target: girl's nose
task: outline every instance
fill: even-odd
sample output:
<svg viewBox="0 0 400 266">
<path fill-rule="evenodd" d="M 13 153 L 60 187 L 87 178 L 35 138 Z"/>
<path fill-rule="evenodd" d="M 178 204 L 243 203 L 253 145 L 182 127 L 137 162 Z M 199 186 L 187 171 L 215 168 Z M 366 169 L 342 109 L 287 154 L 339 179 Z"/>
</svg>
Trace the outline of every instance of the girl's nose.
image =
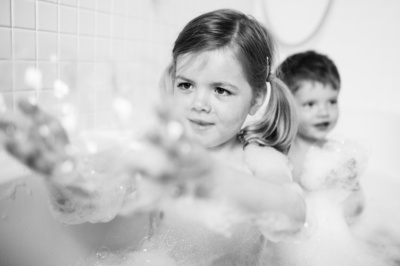
<svg viewBox="0 0 400 266">
<path fill-rule="evenodd" d="M 192 107 L 192 109 L 198 112 L 207 112 L 207 113 L 211 111 L 211 107 L 209 101 L 209 95 L 206 94 L 208 93 L 201 91 L 196 91 L 195 96 L 193 100 Z"/>
</svg>

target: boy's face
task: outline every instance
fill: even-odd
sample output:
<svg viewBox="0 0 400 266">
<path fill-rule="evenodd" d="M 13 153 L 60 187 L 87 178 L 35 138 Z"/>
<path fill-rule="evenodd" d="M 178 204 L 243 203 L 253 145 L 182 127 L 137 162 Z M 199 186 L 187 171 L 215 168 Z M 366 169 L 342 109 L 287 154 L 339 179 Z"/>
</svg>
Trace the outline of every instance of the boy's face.
<svg viewBox="0 0 400 266">
<path fill-rule="evenodd" d="M 293 94 L 297 104 L 299 120 L 299 125 L 297 137 L 313 142 L 325 139 L 328 134 L 335 126 L 338 120 L 339 115 L 338 102 L 338 98 L 339 90 L 335 90 L 331 85 L 327 84 L 325 85 L 319 82 L 313 81 L 301 81 L 300 84 L 299 89 Z"/>
</svg>

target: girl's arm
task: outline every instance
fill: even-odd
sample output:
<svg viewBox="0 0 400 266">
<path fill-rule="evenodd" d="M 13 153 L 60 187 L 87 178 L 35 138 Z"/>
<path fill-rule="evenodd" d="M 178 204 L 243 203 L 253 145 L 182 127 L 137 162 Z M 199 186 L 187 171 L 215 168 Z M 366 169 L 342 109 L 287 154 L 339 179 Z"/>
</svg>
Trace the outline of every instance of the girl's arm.
<svg viewBox="0 0 400 266">
<path fill-rule="evenodd" d="M 227 187 L 227 192 L 239 201 L 243 208 L 257 216 L 256 221 L 262 230 L 268 234 L 273 234 L 276 236 L 296 232 L 302 229 L 305 223 L 306 210 L 305 203 L 300 187 L 292 181 L 291 172 L 287 158 L 284 155 L 272 148 L 266 147 L 261 147 L 255 144 L 250 144 L 245 149 L 245 161 L 252 172 L 254 176 L 248 176 L 231 173 L 235 178 L 234 185 Z"/>
</svg>

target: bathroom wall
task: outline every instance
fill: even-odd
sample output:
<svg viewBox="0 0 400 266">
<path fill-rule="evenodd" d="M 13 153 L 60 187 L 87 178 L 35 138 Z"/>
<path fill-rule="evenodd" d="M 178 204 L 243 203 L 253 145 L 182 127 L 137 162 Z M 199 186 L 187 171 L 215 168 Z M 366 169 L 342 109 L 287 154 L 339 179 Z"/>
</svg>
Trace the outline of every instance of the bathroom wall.
<svg viewBox="0 0 400 266">
<path fill-rule="evenodd" d="M 178 32 L 188 20 L 205 11 L 223 7 L 232 7 L 249 13 L 252 9 L 252 1 L 235 1 L 133 0 L 0 0 L 0 7 L 0 93 L 8 110 L 15 110 L 17 100 L 22 97 L 35 98 L 42 107 L 59 116 L 66 115 L 62 104 L 68 101 L 74 104 L 79 115 L 78 126 L 82 130 L 106 127 L 113 123 L 108 111 L 111 106 L 110 96 L 120 93 L 141 99 L 136 101 L 144 106 L 152 99 L 158 86 L 158 80 L 163 69 L 168 63 L 173 42 Z M 70 90 L 68 98 L 54 92 L 66 90 Z M 37 74 L 33 69 L 39 70 L 41 74 L 41 82 L 35 81 Z"/>
<path fill-rule="evenodd" d="M 91 130 L 113 129 L 118 126 L 112 101 L 117 95 L 132 102 L 136 114 L 145 114 L 154 109 L 154 105 L 158 98 L 158 83 L 163 70 L 169 62 L 173 43 L 179 32 L 188 21 L 201 13 L 220 8 L 234 8 L 250 14 L 253 10 L 253 1 L 241 0 L 205 0 L 201 1 L 189 0 L 0 0 L 0 111 L 16 112 L 18 99 L 27 98 L 37 101 L 43 109 L 59 117 L 71 134 Z M 5 166 L 0 171 L 0 184 L 16 178 L 26 172 L 19 163 L 12 163 L 4 151 L 0 150 L 0 164 Z"/>
</svg>

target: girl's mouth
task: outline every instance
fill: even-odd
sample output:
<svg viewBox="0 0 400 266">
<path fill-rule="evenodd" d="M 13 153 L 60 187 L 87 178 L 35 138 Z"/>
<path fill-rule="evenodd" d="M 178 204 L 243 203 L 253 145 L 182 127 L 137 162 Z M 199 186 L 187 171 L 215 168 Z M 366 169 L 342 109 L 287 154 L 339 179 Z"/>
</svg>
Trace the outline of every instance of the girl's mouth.
<svg viewBox="0 0 400 266">
<path fill-rule="evenodd" d="M 199 130 L 203 130 L 207 129 L 215 124 L 211 123 L 202 120 L 194 119 L 188 119 L 193 129 Z"/>
</svg>

